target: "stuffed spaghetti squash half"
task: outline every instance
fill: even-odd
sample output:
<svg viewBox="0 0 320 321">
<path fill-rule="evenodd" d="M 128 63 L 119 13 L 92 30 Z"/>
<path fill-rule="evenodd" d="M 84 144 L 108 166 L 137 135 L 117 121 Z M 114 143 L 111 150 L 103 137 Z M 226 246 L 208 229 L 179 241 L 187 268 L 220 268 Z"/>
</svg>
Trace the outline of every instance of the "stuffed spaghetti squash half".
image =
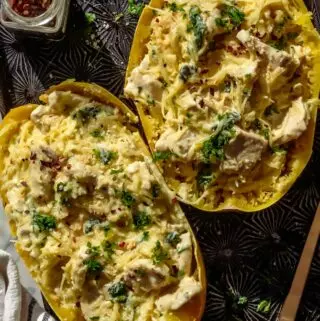
<svg viewBox="0 0 320 321">
<path fill-rule="evenodd" d="M 102 321 L 149 321 L 153 320 L 174 321 L 200 320 L 205 302 L 205 273 L 199 248 L 185 216 L 171 191 L 166 187 L 159 172 L 150 159 L 148 151 L 134 125 L 137 117 L 116 98 L 99 86 L 67 81 L 50 89 L 42 98 L 43 105 L 28 105 L 11 110 L 0 125 L 0 173 L 1 195 L 13 234 L 16 238 L 16 248 L 49 303 L 61 321 L 97 320 Z"/>
<path fill-rule="evenodd" d="M 240 0 L 236 1 L 220 0 L 153 0 L 142 14 L 136 32 L 127 69 L 125 92 L 128 97 L 134 100 L 155 161 L 161 170 L 169 187 L 178 194 L 179 199 L 203 210 L 211 211 L 237 209 L 247 212 L 259 210 L 271 205 L 282 197 L 302 172 L 311 155 L 317 110 L 320 81 L 320 37 L 311 22 L 311 17 L 302 0 Z"/>
</svg>

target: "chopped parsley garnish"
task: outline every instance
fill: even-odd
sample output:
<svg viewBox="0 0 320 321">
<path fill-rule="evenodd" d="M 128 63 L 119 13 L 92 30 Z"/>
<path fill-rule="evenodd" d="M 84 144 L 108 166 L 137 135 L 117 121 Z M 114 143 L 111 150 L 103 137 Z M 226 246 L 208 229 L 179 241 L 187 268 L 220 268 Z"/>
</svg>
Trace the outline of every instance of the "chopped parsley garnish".
<svg viewBox="0 0 320 321">
<path fill-rule="evenodd" d="M 266 117 L 270 116 L 275 113 L 278 114 L 279 114 L 279 111 L 277 107 L 275 107 L 277 106 L 273 104 L 269 106 L 265 109 L 264 114 Z"/>
<path fill-rule="evenodd" d="M 199 50 L 202 46 L 204 41 L 204 37 L 206 30 L 206 25 L 201 16 L 201 12 L 200 8 L 196 6 L 192 6 L 189 12 L 189 16 L 190 22 L 189 27 L 193 32 L 195 39 L 195 43 L 197 47 Z"/>
<path fill-rule="evenodd" d="M 151 190 L 152 196 L 153 198 L 157 198 L 160 194 L 160 189 L 161 191 L 160 185 L 157 183 L 153 183 L 151 186 Z"/>
<path fill-rule="evenodd" d="M 270 136 L 270 132 L 269 127 L 268 127 L 261 122 L 260 120 L 256 118 L 253 122 L 252 124 L 254 129 L 258 131 L 258 133 L 262 136 L 267 140 L 269 140 Z"/>
<path fill-rule="evenodd" d="M 269 128 L 265 127 L 261 129 L 259 133 L 261 135 L 267 140 L 269 140 L 270 136 L 270 133 Z"/>
<path fill-rule="evenodd" d="M 83 263 L 87 266 L 87 270 L 89 273 L 98 274 L 103 270 L 103 267 L 101 263 L 95 259 L 85 259 Z"/>
<path fill-rule="evenodd" d="M 142 1 L 136 0 L 128 0 L 128 10 L 127 8 L 128 13 L 133 15 L 140 16 L 143 10 L 145 5 Z"/>
<path fill-rule="evenodd" d="M 273 153 L 277 153 L 281 154 L 284 153 L 284 154 L 288 152 L 283 148 L 282 148 L 279 146 L 270 146 L 271 152 Z"/>
<path fill-rule="evenodd" d="M 64 191 L 67 184 L 63 182 L 60 182 L 57 184 L 56 191 L 60 193 Z"/>
<path fill-rule="evenodd" d="M 284 48 L 288 45 L 287 44 L 285 37 L 281 37 L 281 38 L 275 41 L 271 41 L 270 40 L 269 45 L 272 47 L 280 51 L 281 50 L 286 49 Z"/>
<path fill-rule="evenodd" d="M 100 246 L 92 246 L 91 242 L 88 242 L 87 245 L 88 249 L 87 252 L 92 258 L 94 257 L 98 257 L 100 254 Z"/>
<path fill-rule="evenodd" d="M 56 192 L 60 194 L 59 196 L 61 204 L 68 207 L 71 206 L 70 201 L 72 190 L 70 184 L 69 185 L 65 182 L 59 182 L 56 187 Z"/>
<path fill-rule="evenodd" d="M 204 187 L 208 185 L 213 181 L 214 177 L 213 173 L 211 168 L 207 166 L 203 166 L 200 170 L 197 176 L 197 182 L 200 187 Z"/>
<path fill-rule="evenodd" d="M 151 219 L 150 215 L 149 215 L 145 212 L 138 212 L 134 214 L 133 215 L 133 222 L 134 226 L 138 229 L 142 229 L 147 226 L 151 224 Z"/>
<path fill-rule="evenodd" d="M 120 282 L 115 283 L 109 287 L 108 292 L 111 297 L 116 301 L 120 303 L 122 303 L 126 302 L 128 294 L 127 292 L 128 292 L 126 285 L 124 282 L 120 281 Z"/>
<path fill-rule="evenodd" d="M 73 115 L 73 119 L 80 121 L 82 124 L 86 124 L 87 123 L 92 119 L 96 119 L 97 115 L 101 112 L 101 109 L 99 107 L 93 106 L 88 106 L 90 107 L 85 107 L 81 109 L 80 109 L 75 113 Z"/>
<path fill-rule="evenodd" d="M 94 149 L 93 152 L 97 159 L 98 159 L 105 165 L 109 164 L 111 160 L 113 160 L 117 155 L 117 153 L 111 151 L 107 151 L 103 149 Z"/>
<path fill-rule="evenodd" d="M 104 242 L 103 240 L 102 246 L 105 253 L 108 259 L 112 257 L 111 256 L 115 253 L 115 243 L 113 242 L 111 242 L 107 240 L 105 240 Z"/>
<path fill-rule="evenodd" d="M 183 82 L 187 82 L 188 79 L 195 73 L 196 69 L 193 65 L 188 65 L 186 64 L 182 66 L 179 73 L 180 78 Z"/>
<path fill-rule="evenodd" d="M 271 305 L 271 301 L 269 300 L 264 300 L 260 301 L 258 305 L 256 310 L 257 312 L 268 313 L 270 312 Z"/>
<path fill-rule="evenodd" d="M 244 13 L 241 10 L 234 6 L 228 5 L 223 5 L 221 12 L 221 17 L 215 19 L 216 24 L 217 26 L 225 29 L 228 31 L 230 31 L 238 27 L 244 21 L 245 17 Z"/>
<path fill-rule="evenodd" d="M 141 238 L 141 242 L 144 241 L 148 241 L 150 236 L 149 235 L 149 231 L 144 231 Z"/>
<path fill-rule="evenodd" d="M 103 136 L 103 131 L 100 129 L 96 129 L 94 130 L 89 134 L 93 137 L 98 138 L 103 138 L 104 134 Z"/>
<path fill-rule="evenodd" d="M 248 298 L 244 296 L 239 296 L 237 304 L 241 306 L 246 305 L 248 302 Z"/>
<path fill-rule="evenodd" d="M 89 318 L 91 319 L 89 320 L 93 321 L 97 321 L 100 320 L 100 317 L 98 316 L 94 316 Z"/>
<path fill-rule="evenodd" d="M 152 250 L 152 257 L 154 264 L 159 264 L 161 263 L 168 258 L 168 253 L 163 247 L 160 242 L 161 241 L 157 241 L 155 246 Z"/>
<path fill-rule="evenodd" d="M 32 224 L 34 228 L 35 229 L 40 232 L 49 231 L 55 229 L 57 225 L 56 218 L 52 216 L 48 215 L 40 214 L 34 214 L 32 218 Z"/>
<path fill-rule="evenodd" d="M 83 229 L 85 234 L 89 233 L 93 230 L 95 226 L 100 224 L 100 220 L 95 218 L 89 218 L 89 220 L 87 220 L 84 224 Z"/>
<path fill-rule="evenodd" d="M 224 146 L 228 144 L 230 140 L 234 137 L 236 132 L 233 127 L 236 122 L 241 118 L 238 112 L 229 112 L 218 116 L 218 121 L 216 125 L 215 132 L 208 140 L 204 141 L 202 148 L 202 155 L 205 163 L 215 162 L 218 160 L 223 160 L 225 155 L 224 152 Z"/>
<path fill-rule="evenodd" d="M 167 234 L 165 239 L 167 243 L 168 243 L 174 247 L 178 246 L 177 245 L 181 240 L 181 239 L 178 233 L 176 232 L 171 232 Z"/>
<path fill-rule="evenodd" d="M 86 22 L 89 24 L 93 23 L 96 19 L 96 15 L 94 13 L 90 12 L 86 12 L 85 14 Z"/>
<path fill-rule="evenodd" d="M 154 106 L 155 104 L 155 100 L 150 96 L 148 96 L 147 99 L 147 103 L 150 105 Z"/>
<path fill-rule="evenodd" d="M 121 200 L 123 204 L 129 208 L 131 208 L 134 203 L 135 203 L 135 199 L 131 193 L 127 191 L 122 191 L 121 194 Z"/>
<path fill-rule="evenodd" d="M 252 124 L 253 128 L 257 130 L 261 130 L 263 128 L 262 125 L 261 121 L 260 120 L 256 118 L 253 122 Z"/>
<path fill-rule="evenodd" d="M 115 175 L 120 173 L 124 171 L 124 170 L 120 168 L 121 169 L 112 169 L 110 170 L 110 174 Z"/>
<path fill-rule="evenodd" d="M 172 12 L 176 12 L 180 11 L 181 12 L 185 12 L 185 11 L 182 6 L 177 5 L 174 1 L 173 3 L 168 3 L 167 6 Z"/>
<path fill-rule="evenodd" d="M 170 151 L 158 151 L 153 154 L 153 158 L 154 162 L 165 160 L 167 160 L 174 154 Z"/>
</svg>

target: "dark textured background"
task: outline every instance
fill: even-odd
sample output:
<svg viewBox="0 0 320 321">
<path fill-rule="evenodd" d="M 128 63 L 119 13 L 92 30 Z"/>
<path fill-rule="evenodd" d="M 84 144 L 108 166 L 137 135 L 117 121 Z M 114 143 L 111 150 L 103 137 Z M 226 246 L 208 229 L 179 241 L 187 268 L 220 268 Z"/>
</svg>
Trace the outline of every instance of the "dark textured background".
<svg viewBox="0 0 320 321">
<path fill-rule="evenodd" d="M 184 208 L 200 242 L 207 268 L 208 286 L 208 298 L 204 321 L 275 320 L 288 291 L 320 197 L 320 118 L 318 118 L 313 157 L 303 174 L 294 186 L 282 200 L 267 210 L 251 214 L 215 214 L 201 213 L 189 207 Z M 3 115 L 13 106 L 21 105 L 27 102 L 37 102 L 39 94 L 51 85 L 69 78 L 96 83 L 105 87 L 115 94 L 121 96 L 128 57 L 137 19 L 127 13 L 127 0 L 72 0 L 69 21 L 66 35 L 62 40 L 52 41 L 41 39 L 18 38 L 0 26 L 0 110 Z M 320 242 L 313 260 L 312 268 L 297 319 L 303 321 L 320 321 Z M 320 28 L 320 0 L 308 0 L 307 5 L 313 13 L 316 26 Z M 269 313 L 257 312 L 257 305 L 262 300 L 271 300 L 271 309 Z M 86 21 L 84 12 L 94 12 L 96 19 L 90 26 Z M 248 301 L 245 305 L 238 304 L 239 296 L 247 297 Z"/>
</svg>

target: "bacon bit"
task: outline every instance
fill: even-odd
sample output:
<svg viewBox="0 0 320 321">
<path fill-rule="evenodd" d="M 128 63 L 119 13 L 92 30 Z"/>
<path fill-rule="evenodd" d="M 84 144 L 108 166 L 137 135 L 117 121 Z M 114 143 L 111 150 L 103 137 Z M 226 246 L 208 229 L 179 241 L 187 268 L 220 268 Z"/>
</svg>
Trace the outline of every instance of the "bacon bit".
<svg viewBox="0 0 320 321">
<path fill-rule="evenodd" d="M 175 204 L 178 202 L 177 198 L 175 197 L 172 199 L 172 203 Z"/>
<path fill-rule="evenodd" d="M 126 246 L 126 242 L 122 241 L 118 243 L 118 245 L 120 248 L 124 248 Z"/>
</svg>

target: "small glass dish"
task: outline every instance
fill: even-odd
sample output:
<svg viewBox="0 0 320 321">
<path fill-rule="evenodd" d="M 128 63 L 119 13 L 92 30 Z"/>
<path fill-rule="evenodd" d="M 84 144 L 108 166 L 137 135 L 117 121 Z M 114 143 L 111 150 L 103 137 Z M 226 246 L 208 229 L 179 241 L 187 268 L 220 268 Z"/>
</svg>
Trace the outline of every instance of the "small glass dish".
<svg viewBox="0 0 320 321">
<path fill-rule="evenodd" d="M 70 3 L 70 0 L 51 0 L 51 4 L 40 14 L 35 16 L 25 16 L 16 12 L 18 11 L 13 9 L 14 3 L 22 0 L 2 0 L 2 4 L 0 16 L 0 21 L 3 26 L 16 33 L 27 33 L 33 35 L 45 35 L 49 37 L 55 37 L 61 35 L 65 32 Z"/>
</svg>

